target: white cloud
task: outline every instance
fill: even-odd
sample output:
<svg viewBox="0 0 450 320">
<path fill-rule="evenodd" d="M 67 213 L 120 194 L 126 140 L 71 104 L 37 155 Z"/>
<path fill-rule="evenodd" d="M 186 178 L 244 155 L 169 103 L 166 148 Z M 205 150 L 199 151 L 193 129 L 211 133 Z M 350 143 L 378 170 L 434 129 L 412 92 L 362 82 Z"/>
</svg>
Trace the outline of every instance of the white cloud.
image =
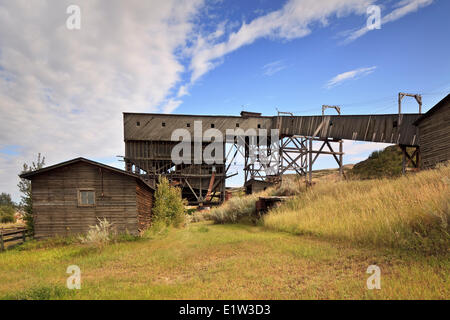
<svg viewBox="0 0 450 320">
<path fill-rule="evenodd" d="M 186 95 L 188 95 L 189 91 L 188 93 L 188 87 L 187 85 L 184 85 L 180 86 L 180 87 L 178 91 L 177 96 L 179 98 L 180 98 Z"/>
<path fill-rule="evenodd" d="M 394 10 L 389 13 L 385 15 L 382 13 L 381 22 L 382 26 L 387 23 L 395 21 L 401 18 L 410 13 L 418 11 L 420 8 L 425 7 L 433 3 L 433 0 L 404 0 L 399 2 L 396 6 Z M 371 30 L 365 26 L 355 31 L 352 31 L 346 38 L 343 43 L 348 43 L 357 39 L 365 34 Z"/>
<path fill-rule="evenodd" d="M 340 84 L 345 81 L 352 80 L 354 80 L 365 76 L 373 72 L 376 68 L 376 66 L 372 66 L 374 67 L 362 68 L 361 68 L 349 71 L 339 74 L 328 81 L 326 85 L 324 86 L 327 88 L 331 88 L 336 86 Z"/>
<path fill-rule="evenodd" d="M 345 140 L 344 142 L 344 163 L 349 164 L 349 163 L 354 164 L 367 159 L 370 154 L 375 151 L 380 151 L 393 144 L 368 142 Z"/>
<path fill-rule="evenodd" d="M 79 156 L 91 158 L 110 157 L 123 153 L 122 111 L 148 112 L 157 110 L 158 106 L 168 100 L 171 90 L 180 80 L 184 67 L 175 53 L 178 47 L 185 45 L 193 29 L 192 21 L 202 4 L 200 0 L 129 1 L 76 0 L 81 9 L 81 31 L 69 31 L 66 27 L 66 8 L 74 1 L 64 0 L 14 0 L 0 0 L 0 150 L 9 145 L 22 146 L 22 151 L 18 155 L 8 156 L 0 153 L 0 191 L 13 193 L 17 199 L 17 174 L 23 162 L 31 162 L 40 151 L 46 156 L 48 165 Z M 164 111 L 171 111 L 178 105 L 178 101 L 169 100 Z"/>
<path fill-rule="evenodd" d="M 221 63 L 226 55 L 261 38 L 285 41 L 303 37 L 311 33 L 313 27 L 327 25 L 330 18 L 354 14 L 365 15 L 367 6 L 376 0 L 289 0 L 279 9 L 238 25 L 233 22 L 221 21 L 213 32 L 202 32 L 196 19 L 205 7 L 204 0 L 128 0 L 79 0 L 75 2 L 81 7 L 81 31 L 69 31 L 66 27 L 66 10 L 73 0 L 0 0 L 0 151 L 7 146 L 21 146 L 19 153 L 14 155 L 0 154 L 0 192 L 6 191 L 17 196 L 17 174 L 23 162 L 31 162 L 39 151 L 46 156 L 48 165 L 78 156 L 107 159 L 123 152 L 122 111 L 145 112 L 172 112 L 179 106 L 193 84 L 205 74 Z M 280 71 L 281 65 L 271 65 L 265 70 L 268 75 Z M 405 14 L 400 7 L 389 19 L 394 20 Z"/>
<path fill-rule="evenodd" d="M 248 45 L 261 38 L 266 38 L 288 40 L 303 37 L 311 33 L 311 28 L 313 24 L 325 25 L 328 23 L 328 19 L 333 16 L 342 17 L 352 13 L 365 14 L 367 6 L 375 1 L 373 0 L 289 0 L 282 8 L 257 18 L 248 23 L 244 22 L 240 28 L 236 31 L 231 33 L 226 40 L 217 42 L 212 41 L 206 36 L 198 36 L 196 43 L 189 51 L 192 57 L 190 68 L 192 72 L 191 79 L 191 83 L 193 83 L 206 73 L 214 68 L 221 63 L 224 56 L 246 45 Z"/>
<path fill-rule="evenodd" d="M 169 99 L 167 103 L 164 105 L 163 110 L 162 108 L 163 113 L 172 113 L 182 102 L 182 100 L 173 99 Z"/>
<path fill-rule="evenodd" d="M 262 67 L 264 75 L 269 76 L 271 76 L 281 71 L 286 68 L 286 65 L 285 65 L 283 60 L 279 60 L 267 64 Z"/>
<path fill-rule="evenodd" d="M 345 141 L 344 142 L 344 151 L 346 156 L 350 156 L 348 155 L 355 156 L 363 154 L 361 153 L 365 153 L 369 152 L 370 153 L 377 150 L 381 150 L 393 144 L 368 142 L 356 141 L 347 140 Z M 354 158 L 358 158 L 356 157 L 352 157 L 352 159 Z"/>
</svg>

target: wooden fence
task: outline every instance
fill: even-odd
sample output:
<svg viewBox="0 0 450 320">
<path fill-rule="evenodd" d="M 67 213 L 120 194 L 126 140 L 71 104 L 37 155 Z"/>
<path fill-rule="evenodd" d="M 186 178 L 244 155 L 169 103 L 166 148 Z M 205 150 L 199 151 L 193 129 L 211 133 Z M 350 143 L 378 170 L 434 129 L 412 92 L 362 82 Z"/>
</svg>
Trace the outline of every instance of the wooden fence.
<svg viewBox="0 0 450 320">
<path fill-rule="evenodd" d="M 22 243 L 26 241 L 27 237 L 31 236 L 25 228 L 15 228 L 17 229 L 12 229 L 8 230 L 0 229 L 0 252 L 5 250 L 6 246 L 7 248 L 7 244 L 9 245 L 13 245 Z"/>
</svg>

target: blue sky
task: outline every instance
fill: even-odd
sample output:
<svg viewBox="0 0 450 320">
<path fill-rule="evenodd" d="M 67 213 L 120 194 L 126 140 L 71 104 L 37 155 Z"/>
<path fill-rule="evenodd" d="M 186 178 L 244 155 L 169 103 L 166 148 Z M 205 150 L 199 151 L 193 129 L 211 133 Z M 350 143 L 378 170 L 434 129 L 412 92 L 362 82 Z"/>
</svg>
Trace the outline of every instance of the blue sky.
<svg viewBox="0 0 450 320">
<path fill-rule="evenodd" d="M 307 37 L 288 41 L 263 38 L 226 56 L 221 64 L 195 84 L 175 113 L 218 114 L 238 114 L 242 110 L 261 112 L 266 115 L 276 114 L 276 108 L 300 115 L 320 114 L 322 104 L 341 105 L 343 114 L 396 113 L 398 109 L 397 98 L 398 91 L 423 93 L 425 112 L 450 91 L 450 60 L 448 56 L 449 42 L 444 40 L 443 30 L 450 30 L 446 16 L 450 9 L 450 3 L 441 1 L 402 18 L 349 43 L 342 43 L 343 39 L 339 37 L 340 33 L 366 23 L 366 16 L 351 16 L 345 19 L 330 19 L 328 27 L 320 27 Z M 345 156 L 345 163 L 355 163 L 365 158 L 374 150 L 385 147 L 385 145 L 347 141 L 356 153 Z M 245 20 L 252 18 L 256 6 L 251 6 L 249 2 L 240 7 L 247 14 L 238 11 L 240 1 L 223 2 L 224 18 L 238 19 L 241 14 Z M 349 80 L 330 88 L 326 86 L 327 82 L 338 74 L 353 70 L 374 67 L 373 72 L 354 80 Z M 330 157 L 322 156 L 317 163 L 316 168 L 336 167 L 335 161 Z M 404 99 L 403 112 L 417 112 L 417 103 L 413 100 Z M 263 10 L 277 10 L 284 4 L 261 0 Z M 242 182 L 242 174 L 230 181 L 234 186 Z M 232 8 L 233 14 L 229 14 L 227 8 Z M 242 167 L 236 165 L 235 171 Z"/>
<path fill-rule="evenodd" d="M 146 1 L 58 0 L 16 1 L 0 0 L 0 169 L 0 192 L 9 192 L 17 201 L 17 173 L 25 162 L 33 161 L 39 151 L 45 155 L 48 165 L 80 156 L 120 167 L 124 164 L 117 161 L 116 155 L 123 155 L 122 112 L 165 112 L 189 114 L 222 114 L 237 115 L 243 110 L 256 111 L 268 115 L 276 115 L 276 109 L 300 115 L 320 114 L 322 104 L 340 105 L 344 114 L 396 113 L 398 91 L 423 94 L 425 112 L 450 91 L 450 63 L 448 42 L 450 2 L 443 0 L 354 0 L 218 1 L 186 0 Z M 356 163 L 384 145 L 345 141 L 345 163 Z M 71 3 L 81 7 L 81 30 L 68 30 L 65 25 L 67 17 L 66 9 Z M 366 31 L 367 9 L 371 4 L 381 7 L 381 30 Z M 317 164 L 317 168 L 335 167 L 334 160 L 324 156 Z M 405 99 L 404 112 L 417 112 L 417 104 L 411 99 Z M 240 175 L 230 182 L 234 185 L 243 182 Z"/>
<path fill-rule="evenodd" d="M 275 108 L 300 114 L 310 114 L 319 113 L 322 104 L 340 104 L 345 114 L 366 113 L 395 113 L 397 109 L 397 95 L 398 91 L 425 93 L 440 92 L 436 95 L 424 94 L 425 107 L 430 107 L 441 98 L 449 87 L 450 61 L 448 54 L 450 43 L 446 41 L 445 30 L 450 30 L 450 23 L 447 18 L 450 7 L 450 1 L 440 1 L 391 23 L 382 26 L 381 30 L 375 30 L 348 44 L 341 44 L 339 33 L 364 24 L 366 20 L 366 16 L 350 16 L 344 19 L 330 19 L 328 27 L 320 27 L 309 36 L 288 41 L 284 40 L 260 39 L 225 56 L 222 63 L 193 86 L 189 95 L 184 98 L 176 113 L 193 113 L 208 114 L 215 113 L 238 114 L 244 105 L 246 109 L 271 115 L 275 113 Z M 332 88 L 325 87 L 328 80 L 341 73 L 360 68 L 375 67 L 373 73 L 359 79 L 347 81 Z M 271 75 L 265 74 L 264 66 L 277 61 L 281 70 Z M 416 112 L 415 104 L 405 101 L 407 111 Z M 241 8 L 251 12 L 258 6 L 251 6 L 245 1 L 247 5 Z M 231 1 L 233 8 L 237 7 L 239 2 Z M 283 2 L 279 2 L 277 7 L 281 7 Z M 269 1 L 262 1 L 263 5 Z"/>
</svg>

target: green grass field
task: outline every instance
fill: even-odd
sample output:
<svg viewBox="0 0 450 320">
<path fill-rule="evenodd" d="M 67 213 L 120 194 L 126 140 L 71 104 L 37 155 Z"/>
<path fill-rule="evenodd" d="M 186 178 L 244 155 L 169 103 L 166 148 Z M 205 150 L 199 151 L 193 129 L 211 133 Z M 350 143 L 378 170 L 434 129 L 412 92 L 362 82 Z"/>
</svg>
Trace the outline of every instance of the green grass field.
<svg viewBox="0 0 450 320">
<path fill-rule="evenodd" d="M 189 224 L 183 228 L 154 230 L 144 237 L 98 247 L 64 239 L 40 242 L 34 241 L 0 254 L 0 299 L 449 299 L 450 295 L 449 177 L 450 167 L 444 166 L 436 170 L 422 172 L 395 179 L 331 182 L 324 180 L 308 190 L 301 189 L 293 199 L 271 212 L 256 226 L 243 223 L 217 224 L 207 221 Z M 232 199 L 221 208 L 212 211 L 209 216 L 216 216 L 215 221 L 235 221 L 226 215 L 244 217 L 251 213 L 256 196 Z M 65 286 L 67 277 L 66 270 L 69 265 L 80 266 L 82 274 L 82 290 L 68 290 Z M 377 265 L 381 270 L 381 290 L 368 290 L 366 283 L 369 276 L 366 271 L 370 265 Z M 298 189 L 295 183 L 289 183 L 290 188 Z"/>
<path fill-rule="evenodd" d="M 313 238 L 266 230 L 261 227 L 242 225 L 214 225 L 204 222 L 191 225 L 183 229 L 171 229 L 150 239 L 113 244 L 100 249 L 77 244 L 44 249 L 12 250 L 0 255 L 0 296 L 4 299 L 448 299 L 450 292 L 448 258 L 405 255 L 381 250 L 359 248 Z M 79 265 L 82 273 L 82 289 L 72 291 L 65 288 L 66 268 L 70 265 Z M 366 289 L 367 266 L 377 264 L 381 269 L 381 290 L 370 290 Z"/>
</svg>

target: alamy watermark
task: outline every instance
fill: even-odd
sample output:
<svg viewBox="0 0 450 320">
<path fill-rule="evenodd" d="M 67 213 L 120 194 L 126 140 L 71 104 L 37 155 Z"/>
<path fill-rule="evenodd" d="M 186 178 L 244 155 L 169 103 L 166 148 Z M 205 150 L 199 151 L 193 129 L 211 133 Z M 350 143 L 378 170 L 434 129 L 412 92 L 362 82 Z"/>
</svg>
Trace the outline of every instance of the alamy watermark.
<svg viewBox="0 0 450 320">
<path fill-rule="evenodd" d="M 66 285 L 69 290 L 73 290 L 75 289 L 80 290 L 81 288 L 81 269 L 76 265 L 71 265 L 67 267 L 66 273 L 71 275 L 66 279 Z"/>
<path fill-rule="evenodd" d="M 381 289 L 381 268 L 376 265 L 370 265 L 365 272 L 372 275 L 367 279 L 366 285 L 367 283 L 367 289 L 371 290 L 376 289 Z"/>
<path fill-rule="evenodd" d="M 372 5 L 368 7 L 366 12 L 368 17 L 367 20 L 367 29 L 370 30 L 381 29 L 381 10 L 380 6 L 376 5 Z"/>
<path fill-rule="evenodd" d="M 81 8 L 77 5 L 71 5 L 67 7 L 66 12 L 69 16 L 66 21 L 66 26 L 68 30 L 80 30 L 81 28 Z"/>
<path fill-rule="evenodd" d="M 279 137 L 279 129 L 270 129 L 270 139 L 268 129 L 255 129 L 251 128 L 244 131 L 242 128 L 226 129 L 224 137 L 223 132 L 215 128 L 211 128 L 203 132 L 203 121 L 194 121 L 193 136 L 189 130 L 181 128 L 176 129 L 172 132 L 171 141 L 179 143 L 172 148 L 171 155 L 171 160 L 175 165 L 186 164 L 200 164 L 205 163 L 209 165 L 220 164 L 224 164 L 225 159 L 224 154 L 224 144 L 235 144 L 242 155 L 248 158 L 248 164 L 254 164 L 257 162 L 263 167 L 267 175 L 272 175 L 277 173 L 280 154 L 278 145 Z M 204 148 L 205 142 L 207 144 Z"/>
</svg>

